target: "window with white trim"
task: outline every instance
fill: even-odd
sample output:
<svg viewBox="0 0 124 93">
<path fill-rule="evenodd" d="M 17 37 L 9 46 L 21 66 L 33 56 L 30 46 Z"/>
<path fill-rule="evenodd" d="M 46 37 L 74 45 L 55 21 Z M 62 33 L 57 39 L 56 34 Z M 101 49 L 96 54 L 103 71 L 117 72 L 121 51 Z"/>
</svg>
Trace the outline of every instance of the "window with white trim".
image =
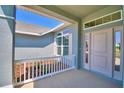
<svg viewBox="0 0 124 93">
<path fill-rule="evenodd" d="M 56 39 L 55 37 L 56 43 L 56 45 L 57 55 L 65 56 L 63 55 L 69 55 L 69 33 L 67 32 L 62 31 L 64 32 L 58 32 L 56 35 Z"/>
</svg>

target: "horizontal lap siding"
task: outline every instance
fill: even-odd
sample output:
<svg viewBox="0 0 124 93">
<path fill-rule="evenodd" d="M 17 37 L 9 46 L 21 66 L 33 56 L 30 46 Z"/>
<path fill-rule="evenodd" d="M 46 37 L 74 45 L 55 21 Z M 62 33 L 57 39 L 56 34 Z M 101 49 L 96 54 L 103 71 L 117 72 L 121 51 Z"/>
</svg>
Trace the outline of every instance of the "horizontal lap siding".
<svg viewBox="0 0 124 93">
<path fill-rule="evenodd" d="M 54 33 L 50 33 L 48 34 L 40 37 L 36 36 L 26 35 L 16 34 L 15 37 L 15 60 L 24 59 L 30 58 L 43 57 L 50 56 L 54 56 L 54 48 L 53 50 L 54 46 Z"/>
</svg>

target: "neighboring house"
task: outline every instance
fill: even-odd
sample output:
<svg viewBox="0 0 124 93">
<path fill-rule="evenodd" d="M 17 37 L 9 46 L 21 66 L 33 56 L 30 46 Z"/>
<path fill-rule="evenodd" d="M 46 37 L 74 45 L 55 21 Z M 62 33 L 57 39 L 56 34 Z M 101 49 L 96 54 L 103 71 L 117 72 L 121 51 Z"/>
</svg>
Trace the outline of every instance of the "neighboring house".
<svg viewBox="0 0 124 93">
<path fill-rule="evenodd" d="M 0 49 L 0 61 L 1 59 L 0 66 L 0 87 L 14 87 L 12 86 L 23 84 L 55 74 L 69 70 L 74 69 L 85 69 L 92 72 L 97 72 L 99 76 L 101 74 L 111 79 L 116 81 L 120 81 L 124 85 L 124 76 L 123 78 L 124 72 L 124 48 L 123 50 L 124 42 L 124 31 L 123 27 L 124 19 L 124 6 L 119 5 L 117 6 L 105 6 L 107 5 L 101 6 L 70 6 L 12 6 L 0 6 L 0 38 L 1 42 Z"/>
</svg>

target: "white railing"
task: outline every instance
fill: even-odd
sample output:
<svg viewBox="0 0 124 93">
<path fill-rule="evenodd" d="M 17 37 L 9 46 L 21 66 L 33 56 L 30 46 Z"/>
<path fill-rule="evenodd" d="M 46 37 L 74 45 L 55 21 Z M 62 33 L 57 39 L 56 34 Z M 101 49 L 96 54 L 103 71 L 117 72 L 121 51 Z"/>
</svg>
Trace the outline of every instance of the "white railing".
<svg viewBox="0 0 124 93">
<path fill-rule="evenodd" d="M 76 68 L 75 67 L 75 56 L 73 55 L 69 55 L 67 56 L 60 56 L 52 57 L 48 57 L 33 59 L 23 60 L 15 61 L 15 85 L 23 84 L 26 83 L 39 79 L 49 76 L 51 76 L 58 73 L 72 69 Z"/>
</svg>

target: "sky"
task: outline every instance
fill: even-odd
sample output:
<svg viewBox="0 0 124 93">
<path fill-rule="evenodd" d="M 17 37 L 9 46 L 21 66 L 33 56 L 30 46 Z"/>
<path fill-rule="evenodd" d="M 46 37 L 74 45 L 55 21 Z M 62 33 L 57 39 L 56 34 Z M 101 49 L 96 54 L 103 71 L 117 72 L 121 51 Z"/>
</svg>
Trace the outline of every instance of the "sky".
<svg viewBox="0 0 124 93">
<path fill-rule="evenodd" d="M 116 32 L 116 42 L 119 43 L 120 43 L 120 34 L 121 36 L 120 32 Z"/>
<path fill-rule="evenodd" d="M 26 10 L 18 9 L 17 7 L 16 12 L 16 20 L 19 21 L 24 22 L 28 24 L 32 24 L 46 27 L 51 29 L 57 26 L 62 23 L 62 22 L 52 18 L 48 18 L 48 17 L 37 14 Z"/>
</svg>

